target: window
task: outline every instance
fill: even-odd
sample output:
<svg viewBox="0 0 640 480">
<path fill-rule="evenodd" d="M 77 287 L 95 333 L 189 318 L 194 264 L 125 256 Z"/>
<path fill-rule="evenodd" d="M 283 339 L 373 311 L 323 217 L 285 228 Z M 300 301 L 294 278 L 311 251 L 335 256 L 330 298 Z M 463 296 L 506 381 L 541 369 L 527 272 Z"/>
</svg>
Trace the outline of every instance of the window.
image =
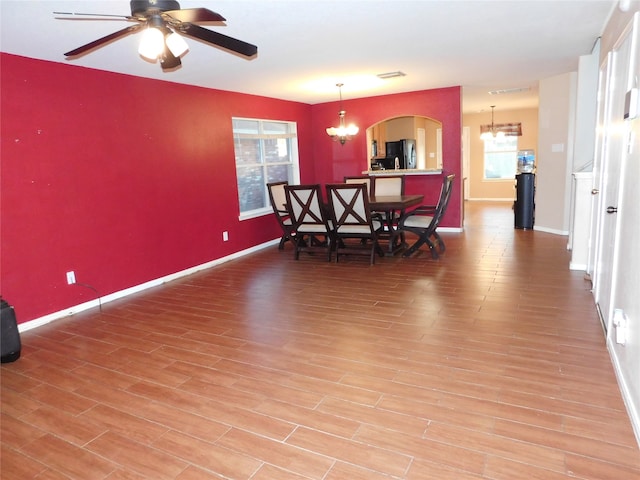
<svg viewBox="0 0 640 480">
<path fill-rule="evenodd" d="M 238 118 L 232 118 L 233 127 L 237 185 L 240 209 L 240 218 L 250 218 L 272 212 L 266 184 L 271 182 L 284 181 L 291 183 L 299 183 L 299 174 L 296 124 L 292 122 Z"/>
<path fill-rule="evenodd" d="M 493 137 L 484 140 L 484 179 L 496 180 L 507 179 L 513 180 L 516 174 L 517 166 L 518 136 L 505 136 L 501 138 Z"/>
</svg>

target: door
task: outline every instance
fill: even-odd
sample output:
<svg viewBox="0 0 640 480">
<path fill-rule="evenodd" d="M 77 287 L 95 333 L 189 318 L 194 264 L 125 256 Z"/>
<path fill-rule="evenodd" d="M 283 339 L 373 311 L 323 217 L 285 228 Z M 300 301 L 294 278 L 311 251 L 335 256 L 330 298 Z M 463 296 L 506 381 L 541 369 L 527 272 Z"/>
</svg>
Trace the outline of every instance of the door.
<svg viewBox="0 0 640 480">
<path fill-rule="evenodd" d="M 462 153 L 463 163 L 462 167 L 463 187 L 463 199 L 468 201 L 470 193 L 469 181 L 470 169 L 470 127 L 466 126 L 467 127 L 463 127 L 462 138 Z"/>
<path fill-rule="evenodd" d="M 598 203 L 596 214 L 599 218 L 600 229 L 598 235 L 596 259 L 594 269 L 594 295 L 605 331 L 609 331 L 609 323 L 612 316 L 612 300 L 615 290 L 613 269 L 616 257 L 616 241 L 618 229 L 618 220 L 617 211 L 622 160 L 626 143 L 623 117 L 625 96 L 627 90 L 632 36 L 628 29 L 612 51 L 609 58 L 610 66 L 606 83 L 605 98 L 599 99 L 604 102 L 604 118 L 599 127 L 604 127 L 601 162 L 599 195 L 602 199 Z"/>
<path fill-rule="evenodd" d="M 587 268 L 587 272 L 591 277 L 593 282 L 594 292 L 597 286 L 597 268 L 596 261 L 599 251 L 601 227 L 600 223 L 602 218 L 600 214 L 601 210 L 602 198 L 600 191 L 602 187 L 602 165 L 605 149 L 605 143 L 606 139 L 605 132 L 606 105 L 608 104 L 607 88 L 610 75 L 609 72 L 609 56 L 608 54 L 600 69 L 599 76 L 597 106 L 596 134 L 594 152 L 594 157 L 592 181 L 591 230 L 589 238 L 591 243 L 589 249 Z"/>
</svg>

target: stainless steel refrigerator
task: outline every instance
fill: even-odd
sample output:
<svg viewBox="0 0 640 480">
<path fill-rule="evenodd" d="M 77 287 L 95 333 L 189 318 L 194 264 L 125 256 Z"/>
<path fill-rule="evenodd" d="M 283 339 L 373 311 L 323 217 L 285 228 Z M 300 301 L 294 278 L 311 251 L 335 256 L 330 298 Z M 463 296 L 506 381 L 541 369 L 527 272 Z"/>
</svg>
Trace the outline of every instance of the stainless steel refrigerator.
<svg viewBox="0 0 640 480">
<path fill-rule="evenodd" d="M 414 139 L 404 139 L 398 141 L 386 142 L 385 147 L 385 155 L 386 159 L 393 159 L 398 158 L 400 169 L 415 169 L 417 166 L 416 147 L 416 143 Z"/>
</svg>

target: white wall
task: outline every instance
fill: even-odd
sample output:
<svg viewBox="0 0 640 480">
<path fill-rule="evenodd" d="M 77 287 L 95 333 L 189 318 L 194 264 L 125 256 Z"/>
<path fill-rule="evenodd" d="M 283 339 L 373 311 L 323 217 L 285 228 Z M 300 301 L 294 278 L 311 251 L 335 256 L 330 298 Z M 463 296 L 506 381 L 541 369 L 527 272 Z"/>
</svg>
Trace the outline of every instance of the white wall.
<svg viewBox="0 0 640 480">
<path fill-rule="evenodd" d="M 597 104 L 593 99 L 597 97 L 600 57 L 600 40 L 598 39 L 590 55 L 584 55 L 580 57 L 578 71 L 577 98 L 575 128 L 573 171 L 591 171 L 592 167 L 595 147 L 594 136 L 597 120 Z"/>
<path fill-rule="evenodd" d="M 571 174 L 573 166 L 573 153 L 577 81 L 577 72 L 571 72 L 539 81 L 539 115 L 536 192 L 535 201 L 535 229 L 563 235 L 567 235 L 569 230 L 570 212 Z"/>
</svg>

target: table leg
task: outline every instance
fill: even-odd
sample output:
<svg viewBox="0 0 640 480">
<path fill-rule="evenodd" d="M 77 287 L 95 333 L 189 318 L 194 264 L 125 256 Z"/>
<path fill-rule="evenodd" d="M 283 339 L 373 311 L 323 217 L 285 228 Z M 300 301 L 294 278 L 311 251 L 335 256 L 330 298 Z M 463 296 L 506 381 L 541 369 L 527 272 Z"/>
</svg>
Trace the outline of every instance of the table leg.
<svg viewBox="0 0 640 480">
<path fill-rule="evenodd" d="M 386 256 L 393 256 L 400 251 L 404 249 L 406 245 L 402 240 L 403 237 L 401 232 L 398 231 L 394 226 L 395 210 L 387 210 L 385 213 L 385 217 L 386 223 L 388 230 L 389 240 L 389 244 L 386 252 Z"/>
</svg>

